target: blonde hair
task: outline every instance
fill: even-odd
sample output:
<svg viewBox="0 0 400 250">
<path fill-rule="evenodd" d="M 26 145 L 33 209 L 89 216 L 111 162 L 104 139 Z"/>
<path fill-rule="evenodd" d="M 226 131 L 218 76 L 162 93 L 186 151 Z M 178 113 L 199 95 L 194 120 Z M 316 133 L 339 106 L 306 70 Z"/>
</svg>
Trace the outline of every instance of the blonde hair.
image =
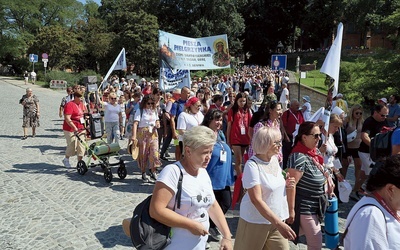
<svg viewBox="0 0 400 250">
<path fill-rule="evenodd" d="M 203 146 L 210 146 L 215 144 L 216 142 L 216 136 L 213 130 L 205 126 L 195 126 L 184 133 L 183 138 L 183 144 L 184 148 L 186 146 L 194 150 Z"/>
<path fill-rule="evenodd" d="M 116 92 L 110 92 L 109 97 L 117 98 L 117 96 Z"/>
<path fill-rule="evenodd" d="M 359 104 L 354 104 L 351 108 L 349 112 L 347 117 L 346 118 L 346 122 L 348 126 L 353 127 L 362 127 L 364 120 L 362 115 L 358 121 L 357 120 L 354 118 L 353 113 L 357 110 L 361 110 L 359 111 L 363 112 L 363 109 L 361 105 Z M 358 125 L 357 123 L 358 122 Z"/>
<path fill-rule="evenodd" d="M 269 149 L 276 140 L 280 140 L 281 138 L 281 133 L 278 129 L 266 126 L 261 128 L 257 131 L 253 137 L 252 141 L 252 145 L 253 151 L 256 154 L 263 154 L 267 153 Z"/>
<path fill-rule="evenodd" d="M 340 124 L 340 127 L 343 123 L 343 122 L 341 118 L 340 119 L 339 115 L 335 114 L 331 114 L 330 117 L 330 122 L 328 123 L 333 124 L 333 123 L 337 124 Z"/>
</svg>

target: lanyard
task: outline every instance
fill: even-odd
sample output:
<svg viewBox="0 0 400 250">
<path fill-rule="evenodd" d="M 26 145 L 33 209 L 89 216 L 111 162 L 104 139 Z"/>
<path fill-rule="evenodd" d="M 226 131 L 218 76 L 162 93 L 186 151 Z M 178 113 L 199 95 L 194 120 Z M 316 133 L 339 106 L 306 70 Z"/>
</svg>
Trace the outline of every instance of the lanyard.
<svg viewBox="0 0 400 250">
<path fill-rule="evenodd" d="M 289 109 L 289 112 L 293 115 L 296 120 L 296 123 L 299 124 L 299 120 L 295 114 Z"/>
<path fill-rule="evenodd" d="M 383 199 L 377 192 L 374 192 L 373 194 L 375 198 L 389 213 L 400 223 L 400 217 L 397 213 L 397 212 L 392 210 Z"/>
</svg>

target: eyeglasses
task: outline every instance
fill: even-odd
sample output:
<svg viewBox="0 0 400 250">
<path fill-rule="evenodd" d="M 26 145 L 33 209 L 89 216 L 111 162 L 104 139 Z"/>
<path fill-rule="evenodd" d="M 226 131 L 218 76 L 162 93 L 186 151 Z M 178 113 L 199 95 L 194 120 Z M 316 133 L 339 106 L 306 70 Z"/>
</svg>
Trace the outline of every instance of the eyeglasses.
<svg viewBox="0 0 400 250">
<path fill-rule="evenodd" d="M 323 134 L 307 134 L 313 136 L 314 136 L 315 139 L 321 138 L 321 135 Z"/>
<path fill-rule="evenodd" d="M 362 115 L 364 113 L 360 112 L 355 112 L 356 115 Z"/>
<path fill-rule="evenodd" d="M 280 140 L 278 141 L 273 142 L 275 146 L 282 146 L 282 141 Z"/>
</svg>

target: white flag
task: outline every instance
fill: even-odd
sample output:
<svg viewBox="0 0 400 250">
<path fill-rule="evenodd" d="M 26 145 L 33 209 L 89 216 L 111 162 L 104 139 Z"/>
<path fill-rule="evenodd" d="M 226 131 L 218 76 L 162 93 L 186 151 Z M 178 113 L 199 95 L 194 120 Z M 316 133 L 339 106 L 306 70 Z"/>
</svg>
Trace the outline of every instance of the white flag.
<svg viewBox="0 0 400 250">
<path fill-rule="evenodd" d="M 103 90 L 106 86 L 107 88 L 108 83 L 107 80 L 108 78 L 114 70 L 119 70 L 126 69 L 127 67 L 125 51 L 125 49 L 123 48 L 117 57 L 112 65 L 104 78 L 103 82 L 100 84 L 99 89 L 100 89 L 103 84 Z"/>
<path fill-rule="evenodd" d="M 339 23 L 336 37 L 330 49 L 320 70 L 321 73 L 324 73 L 328 75 L 332 78 L 334 79 L 333 98 L 337 95 L 338 91 L 339 75 L 340 68 L 341 50 L 342 46 L 343 28 L 343 24 Z"/>
</svg>

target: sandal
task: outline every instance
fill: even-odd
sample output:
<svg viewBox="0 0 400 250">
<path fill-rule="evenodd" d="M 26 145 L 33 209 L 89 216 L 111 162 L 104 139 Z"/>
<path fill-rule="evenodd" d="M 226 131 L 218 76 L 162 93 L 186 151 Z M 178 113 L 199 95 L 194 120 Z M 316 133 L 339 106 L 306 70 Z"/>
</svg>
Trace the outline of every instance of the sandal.
<svg viewBox="0 0 400 250">
<path fill-rule="evenodd" d="M 20 139 L 24 140 L 27 139 L 27 136 L 25 135 Z"/>
<path fill-rule="evenodd" d="M 32 138 L 35 138 L 36 134 L 32 134 Z"/>
</svg>

